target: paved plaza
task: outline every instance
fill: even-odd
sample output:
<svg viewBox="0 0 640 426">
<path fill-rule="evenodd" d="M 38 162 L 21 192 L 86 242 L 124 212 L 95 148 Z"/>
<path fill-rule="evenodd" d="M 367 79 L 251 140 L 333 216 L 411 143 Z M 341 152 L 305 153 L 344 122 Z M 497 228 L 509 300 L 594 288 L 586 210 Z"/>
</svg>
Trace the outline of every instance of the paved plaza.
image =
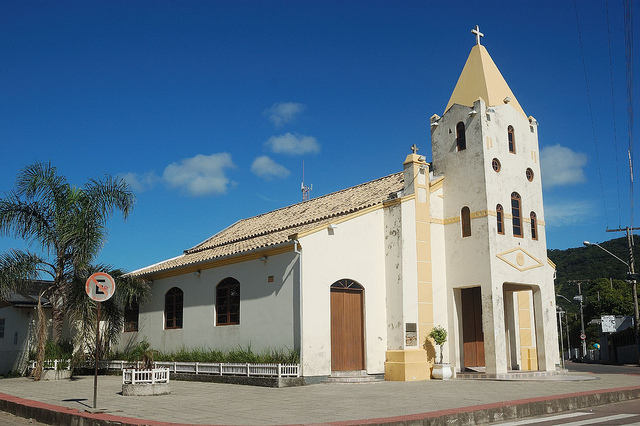
<svg viewBox="0 0 640 426">
<path fill-rule="evenodd" d="M 619 388 L 640 387 L 640 376 L 631 374 L 607 374 L 595 376 L 584 373 L 571 373 L 562 380 L 495 381 L 491 380 L 464 380 L 405 382 L 378 382 L 355 384 L 320 384 L 291 388 L 268 388 L 226 384 L 178 381 L 171 381 L 171 395 L 157 396 L 121 396 L 122 380 L 117 376 L 99 376 L 97 409 L 107 414 L 133 419 L 145 420 L 149 423 L 161 422 L 192 424 L 239 425 L 282 425 L 357 421 L 415 415 L 446 410 L 485 406 L 489 404 L 507 405 L 511 401 L 531 399 Z M 27 378 L 0 379 L 0 393 L 66 408 L 72 411 L 92 411 L 93 395 L 93 376 L 81 376 L 73 380 L 35 382 Z"/>
</svg>

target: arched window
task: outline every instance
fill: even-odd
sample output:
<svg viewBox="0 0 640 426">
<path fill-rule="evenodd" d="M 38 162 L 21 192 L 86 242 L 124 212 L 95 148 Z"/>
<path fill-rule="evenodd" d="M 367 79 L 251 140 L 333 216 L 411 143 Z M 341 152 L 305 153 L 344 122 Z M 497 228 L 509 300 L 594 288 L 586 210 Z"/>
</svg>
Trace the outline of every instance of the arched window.
<svg viewBox="0 0 640 426">
<path fill-rule="evenodd" d="M 456 137 L 457 151 L 461 151 L 466 149 L 466 145 L 465 126 L 463 122 L 459 122 L 456 126 Z"/>
<path fill-rule="evenodd" d="M 337 281 L 331 285 L 332 290 L 333 289 L 347 289 L 357 291 L 363 291 L 364 289 L 360 284 L 352 280 L 348 279 L 343 279 L 338 281 Z"/>
<path fill-rule="evenodd" d="M 229 277 L 221 281 L 216 288 L 216 325 L 228 325 L 239 324 L 240 306 L 240 282 L 233 278 Z"/>
<path fill-rule="evenodd" d="M 176 287 L 172 287 L 165 295 L 165 329 L 175 329 L 182 328 L 183 324 L 183 291 Z"/>
<path fill-rule="evenodd" d="M 497 233 L 503 235 L 504 235 L 505 231 L 504 230 L 504 212 L 503 208 L 501 204 L 496 205 L 497 228 Z"/>
<path fill-rule="evenodd" d="M 514 154 L 516 153 L 516 149 L 515 134 L 514 129 L 510 124 L 508 127 L 508 138 L 509 152 Z"/>
<path fill-rule="evenodd" d="M 470 209 L 466 206 L 462 208 L 461 213 L 462 235 L 462 237 L 466 237 L 471 236 L 471 226 Z"/>
<path fill-rule="evenodd" d="M 514 191 L 511 195 L 512 218 L 513 230 L 513 235 L 517 237 L 523 237 L 522 228 L 521 202 L 521 198 L 519 194 Z"/>
<path fill-rule="evenodd" d="M 124 332 L 134 332 L 138 331 L 139 311 L 139 306 L 138 301 L 134 299 L 127 304 L 124 309 Z"/>
<path fill-rule="evenodd" d="M 530 213 L 531 229 L 531 235 L 533 240 L 538 240 L 537 220 L 537 217 L 534 211 Z"/>
</svg>

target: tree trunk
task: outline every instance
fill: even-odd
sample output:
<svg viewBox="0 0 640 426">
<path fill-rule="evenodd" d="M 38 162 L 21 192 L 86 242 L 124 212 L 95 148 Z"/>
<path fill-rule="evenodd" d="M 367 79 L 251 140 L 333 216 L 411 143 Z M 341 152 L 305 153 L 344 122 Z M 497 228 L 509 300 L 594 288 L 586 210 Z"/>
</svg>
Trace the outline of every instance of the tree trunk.
<svg viewBox="0 0 640 426">
<path fill-rule="evenodd" d="M 64 296 L 64 292 L 62 290 L 60 285 L 58 285 L 51 295 L 50 300 L 51 305 L 52 309 L 52 336 L 53 340 L 56 344 L 60 344 L 62 340 L 63 335 L 62 335 L 64 319 L 65 315 Z"/>
<path fill-rule="evenodd" d="M 38 311 L 38 346 L 36 363 L 36 367 L 33 373 L 34 380 L 37 381 L 41 380 L 45 355 L 46 335 L 46 320 L 41 300 L 43 295 L 40 295 L 38 302 L 37 313 Z"/>
</svg>

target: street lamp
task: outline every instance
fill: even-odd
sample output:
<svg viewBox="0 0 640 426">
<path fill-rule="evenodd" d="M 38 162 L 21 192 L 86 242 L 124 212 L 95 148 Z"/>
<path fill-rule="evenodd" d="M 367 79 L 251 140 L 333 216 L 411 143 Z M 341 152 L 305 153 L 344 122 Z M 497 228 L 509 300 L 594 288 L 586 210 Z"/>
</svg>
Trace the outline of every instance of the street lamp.
<svg viewBox="0 0 640 426">
<path fill-rule="evenodd" d="M 571 348 L 569 332 L 568 319 L 568 314 L 567 310 L 563 308 L 556 303 L 557 307 L 561 309 L 560 314 L 564 311 L 565 317 L 565 322 L 567 335 L 568 353 L 568 359 L 572 358 L 571 357 Z M 570 303 L 572 303 L 572 301 L 571 301 L 564 296 L 560 294 L 556 294 L 557 297 L 560 297 L 564 299 Z M 563 368 L 564 366 L 564 358 L 563 360 Z M 560 315 L 560 321 L 561 321 L 561 317 L 562 315 Z M 561 326 L 562 328 L 562 323 Z"/>
<path fill-rule="evenodd" d="M 574 297 L 573 300 L 578 300 L 580 304 L 579 308 L 580 308 L 581 332 L 580 336 L 582 349 L 582 358 L 586 358 L 587 353 L 586 340 L 586 334 L 584 325 L 583 302 L 583 297 L 581 291 L 580 282 L 578 282 L 579 295 Z M 557 295 L 562 297 L 566 300 L 569 301 L 567 298 L 561 295 Z"/>
<path fill-rule="evenodd" d="M 596 243 L 591 243 L 588 241 L 584 241 L 583 244 L 588 247 L 589 246 L 596 246 L 621 262 L 625 264 L 628 268 L 628 277 L 632 283 L 632 287 L 634 308 L 634 328 L 637 339 L 638 336 L 639 324 L 638 324 L 640 317 L 638 305 L 637 289 L 636 276 L 634 268 L 633 252 L 630 249 L 630 262 L 625 261 L 608 250 Z"/>
</svg>

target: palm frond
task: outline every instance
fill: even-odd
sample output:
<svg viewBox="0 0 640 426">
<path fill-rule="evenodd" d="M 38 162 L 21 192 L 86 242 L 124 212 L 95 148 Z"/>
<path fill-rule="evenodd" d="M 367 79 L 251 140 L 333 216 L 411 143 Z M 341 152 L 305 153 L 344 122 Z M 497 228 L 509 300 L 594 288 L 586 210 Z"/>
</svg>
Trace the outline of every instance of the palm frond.
<svg viewBox="0 0 640 426">
<path fill-rule="evenodd" d="M 20 250 L 12 249 L 7 252 L 0 254 L 0 296 L 5 295 L 10 291 L 15 290 L 21 287 L 25 287 L 30 281 L 38 279 L 39 275 L 47 265 L 38 255 Z"/>
<path fill-rule="evenodd" d="M 10 236 L 23 239 L 29 243 L 39 242 L 47 249 L 51 248 L 51 228 L 49 220 L 50 212 L 48 207 L 37 201 L 26 202 L 20 199 L 17 193 L 13 192 L 5 193 L 5 199 L 0 200 L 0 235 L 6 236 Z"/>
<path fill-rule="evenodd" d="M 23 196 L 28 200 L 38 199 L 44 201 L 48 204 L 52 205 L 65 198 L 65 193 L 69 187 L 66 178 L 57 174 L 57 169 L 50 164 L 50 162 L 46 163 L 37 162 L 27 166 L 21 170 L 16 181 L 16 192 L 19 196 Z"/>
<path fill-rule="evenodd" d="M 103 220 L 111 218 L 115 210 L 121 211 L 125 219 L 128 217 L 134 206 L 135 202 L 135 197 L 128 183 L 123 178 L 115 178 L 109 175 L 100 180 L 91 179 L 85 186 L 84 191 L 96 213 L 100 213 Z"/>
</svg>

